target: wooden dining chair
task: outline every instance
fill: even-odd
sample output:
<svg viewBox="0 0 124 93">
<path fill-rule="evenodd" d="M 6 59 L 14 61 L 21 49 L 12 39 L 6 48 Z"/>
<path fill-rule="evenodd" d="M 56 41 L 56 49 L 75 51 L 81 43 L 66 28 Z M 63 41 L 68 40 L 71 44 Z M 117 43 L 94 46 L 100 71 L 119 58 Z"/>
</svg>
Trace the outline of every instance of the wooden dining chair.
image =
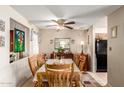
<svg viewBox="0 0 124 93">
<path fill-rule="evenodd" d="M 37 63 L 37 55 L 35 55 L 33 56 L 28 58 L 28 60 L 29 66 L 33 76 L 34 76 L 38 68 Z"/>
<path fill-rule="evenodd" d="M 38 54 L 37 57 L 37 63 L 39 69 L 45 62 L 45 55 L 43 54 Z"/>
<path fill-rule="evenodd" d="M 73 64 L 54 64 L 52 65 L 46 64 L 46 72 L 49 86 L 52 87 L 67 87 L 72 86 L 72 80 L 73 72 L 74 68 L 73 70 Z"/>
<path fill-rule="evenodd" d="M 38 72 L 37 75 L 37 85 L 34 86 L 38 87 L 43 87 L 43 83 L 42 72 Z"/>
<path fill-rule="evenodd" d="M 48 86 L 48 81 L 46 77 L 46 73 L 42 72 L 36 72 L 36 75 L 37 81 L 33 82 L 34 83 L 34 87 L 48 87 L 49 85 Z"/>
<path fill-rule="evenodd" d="M 75 62 L 78 67 L 79 67 L 79 56 L 81 55 L 77 54 L 75 56 Z"/>
<path fill-rule="evenodd" d="M 84 66 L 86 62 L 86 56 L 84 55 L 80 55 L 79 62 L 79 67 L 80 71 L 83 71 L 84 70 Z"/>
</svg>

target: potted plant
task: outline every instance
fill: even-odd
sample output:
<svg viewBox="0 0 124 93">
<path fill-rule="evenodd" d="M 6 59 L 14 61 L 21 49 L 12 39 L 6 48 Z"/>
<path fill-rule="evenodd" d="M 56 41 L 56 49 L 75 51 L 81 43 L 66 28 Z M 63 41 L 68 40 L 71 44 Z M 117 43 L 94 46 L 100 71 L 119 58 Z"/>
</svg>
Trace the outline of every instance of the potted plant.
<svg viewBox="0 0 124 93">
<path fill-rule="evenodd" d="M 64 49 L 61 47 L 58 48 L 58 53 L 60 53 L 64 52 Z"/>
<path fill-rule="evenodd" d="M 62 47 L 61 47 L 60 47 L 56 50 L 58 50 L 57 56 L 58 56 L 60 60 L 62 56 L 63 56 L 64 50 Z"/>
</svg>

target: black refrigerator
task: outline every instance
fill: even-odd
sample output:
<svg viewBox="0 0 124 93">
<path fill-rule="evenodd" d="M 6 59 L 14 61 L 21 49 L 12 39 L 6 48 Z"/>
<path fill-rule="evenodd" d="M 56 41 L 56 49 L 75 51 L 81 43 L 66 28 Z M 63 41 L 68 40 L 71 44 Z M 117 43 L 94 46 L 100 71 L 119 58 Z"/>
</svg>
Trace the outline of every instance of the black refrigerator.
<svg viewBox="0 0 124 93">
<path fill-rule="evenodd" d="M 107 70 L 107 40 L 100 40 L 96 39 L 95 42 L 95 50 L 96 54 L 97 68 L 97 72 L 106 72 Z"/>
</svg>

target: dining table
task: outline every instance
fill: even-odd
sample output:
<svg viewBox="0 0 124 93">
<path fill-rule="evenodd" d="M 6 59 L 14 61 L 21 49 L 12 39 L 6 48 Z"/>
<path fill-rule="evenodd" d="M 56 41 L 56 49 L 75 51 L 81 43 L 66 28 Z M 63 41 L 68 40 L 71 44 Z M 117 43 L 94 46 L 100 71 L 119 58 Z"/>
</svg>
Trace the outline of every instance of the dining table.
<svg viewBox="0 0 124 93">
<path fill-rule="evenodd" d="M 46 70 L 45 65 L 46 64 L 72 64 L 73 62 L 74 69 L 74 73 L 72 79 L 72 80 L 76 82 L 80 82 L 81 80 L 81 72 L 75 63 L 72 59 L 60 59 L 62 60 L 54 59 L 47 59 L 45 63 L 45 64 L 43 64 L 36 72 L 33 79 L 33 82 L 37 82 L 38 81 L 37 78 L 37 73 L 40 72 L 42 73 L 43 81 L 47 81 Z"/>
</svg>

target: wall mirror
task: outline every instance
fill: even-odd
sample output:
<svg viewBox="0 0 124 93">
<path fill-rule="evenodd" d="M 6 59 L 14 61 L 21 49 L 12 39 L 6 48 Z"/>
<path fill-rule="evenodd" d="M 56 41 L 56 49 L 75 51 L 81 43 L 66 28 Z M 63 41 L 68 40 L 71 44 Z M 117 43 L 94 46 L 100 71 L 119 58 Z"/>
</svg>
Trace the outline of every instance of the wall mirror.
<svg viewBox="0 0 124 93">
<path fill-rule="evenodd" d="M 62 48 L 65 50 L 70 50 L 70 38 L 55 38 L 54 43 L 54 47 L 55 49 Z"/>
</svg>

